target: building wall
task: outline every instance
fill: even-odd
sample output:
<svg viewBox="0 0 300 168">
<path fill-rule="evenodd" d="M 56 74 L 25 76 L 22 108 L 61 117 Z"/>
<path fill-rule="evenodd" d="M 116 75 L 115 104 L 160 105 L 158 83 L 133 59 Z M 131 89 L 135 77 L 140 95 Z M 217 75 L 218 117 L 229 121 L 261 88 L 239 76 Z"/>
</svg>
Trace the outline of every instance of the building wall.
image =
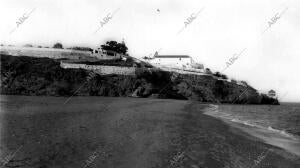
<svg viewBox="0 0 300 168">
<path fill-rule="evenodd" d="M 183 68 L 179 68 L 173 67 L 173 68 L 168 66 L 164 66 L 158 65 L 160 66 L 156 66 L 159 68 L 166 71 L 175 72 L 182 74 L 188 74 L 203 75 L 207 75 L 209 74 L 205 74 L 203 69 L 197 69 Z"/>
<path fill-rule="evenodd" d="M 183 66 L 190 67 L 193 62 L 192 63 L 192 58 L 154 58 L 154 59 L 149 61 L 153 64 L 168 66 L 174 67 L 178 67 L 182 68 Z"/>
<path fill-rule="evenodd" d="M 80 68 L 88 70 L 91 70 L 99 74 L 110 74 L 127 75 L 135 75 L 135 70 L 137 70 L 133 67 L 129 67 L 111 66 L 95 65 L 77 64 L 71 63 L 67 63 L 61 62 L 60 65 L 63 68 Z"/>
<path fill-rule="evenodd" d="M 107 54 L 107 52 L 103 52 L 99 50 L 94 50 L 92 54 L 92 56 L 97 58 L 100 59 L 122 59 L 120 58 L 124 57 L 124 55 L 116 53 L 111 54 Z"/>
</svg>

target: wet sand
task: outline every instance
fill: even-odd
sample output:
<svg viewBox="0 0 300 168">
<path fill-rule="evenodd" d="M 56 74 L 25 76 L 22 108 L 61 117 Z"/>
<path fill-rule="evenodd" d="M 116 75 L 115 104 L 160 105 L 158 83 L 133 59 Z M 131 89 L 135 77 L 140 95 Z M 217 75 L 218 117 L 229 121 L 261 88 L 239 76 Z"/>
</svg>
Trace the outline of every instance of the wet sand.
<svg viewBox="0 0 300 168">
<path fill-rule="evenodd" d="M 227 109 L 224 110 L 221 106 L 220 108 L 218 105 L 212 105 L 212 104 L 205 110 L 204 114 L 206 114 L 220 119 L 231 126 L 239 129 L 251 135 L 260 139 L 266 143 L 275 146 L 282 148 L 291 153 L 300 157 L 300 137 L 296 135 L 280 130 L 274 129 L 271 127 L 265 127 L 252 122 L 248 122 L 246 118 L 244 122 L 239 116 L 231 116 L 232 114 L 227 115 L 226 111 Z M 254 108 L 259 108 L 262 106 L 257 106 Z M 233 107 L 236 105 L 230 105 Z M 257 118 L 258 121 L 261 118 Z M 225 110 L 221 112 L 220 113 L 220 111 Z"/>
<path fill-rule="evenodd" d="M 236 127 L 247 133 L 260 139 L 264 141 L 265 143 L 282 148 L 291 153 L 300 157 L 300 142 L 298 138 L 296 139 L 279 134 L 281 133 L 276 132 L 261 128 L 253 127 L 241 124 L 235 123 L 225 122 L 232 126 Z"/>
<path fill-rule="evenodd" d="M 125 168 L 166 167 L 218 168 L 223 167 L 234 168 L 241 167 L 245 168 L 268 167 L 288 168 L 300 166 L 300 158 L 282 149 L 270 145 L 240 129 L 232 126 L 218 119 L 203 114 L 204 109 L 208 109 L 208 105 L 187 101 L 173 100 L 126 98 L 80 97 L 73 98 L 64 105 L 66 98 L 60 97 L 36 97 L 14 96 L 1 96 L 1 111 L 0 115 L 1 127 L 1 142 L 0 146 L 1 158 L 7 158 L 7 162 L 1 167 L 41 167 L 45 168 L 52 167 L 58 168 L 63 167 L 77 168 L 90 167 L 120 167 Z"/>
</svg>

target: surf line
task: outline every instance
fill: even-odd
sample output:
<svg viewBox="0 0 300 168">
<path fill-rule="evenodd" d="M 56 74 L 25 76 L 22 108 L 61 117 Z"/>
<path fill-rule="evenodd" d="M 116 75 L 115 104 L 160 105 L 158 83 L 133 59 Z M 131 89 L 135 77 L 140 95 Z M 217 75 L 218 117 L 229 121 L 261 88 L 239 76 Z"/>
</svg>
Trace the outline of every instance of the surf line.
<svg viewBox="0 0 300 168">
<path fill-rule="evenodd" d="M 216 111 L 217 110 L 219 106 L 218 105 L 210 104 L 209 105 L 211 109 L 211 110 Z"/>
</svg>

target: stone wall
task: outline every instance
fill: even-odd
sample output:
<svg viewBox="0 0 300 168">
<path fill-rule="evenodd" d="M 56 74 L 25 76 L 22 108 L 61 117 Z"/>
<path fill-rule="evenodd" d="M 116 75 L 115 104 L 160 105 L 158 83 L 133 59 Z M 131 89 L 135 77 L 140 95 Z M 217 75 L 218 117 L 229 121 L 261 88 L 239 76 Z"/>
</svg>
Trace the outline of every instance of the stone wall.
<svg viewBox="0 0 300 168">
<path fill-rule="evenodd" d="M 111 66 L 95 65 L 79 64 L 69 63 L 61 62 L 60 65 L 63 68 L 73 68 L 77 69 L 79 68 L 89 70 L 91 70 L 99 74 L 106 75 L 104 74 L 109 74 L 126 75 L 135 75 L 135 70 L 137 69 L 133 67 L 129 67 Z"/>
</svg>

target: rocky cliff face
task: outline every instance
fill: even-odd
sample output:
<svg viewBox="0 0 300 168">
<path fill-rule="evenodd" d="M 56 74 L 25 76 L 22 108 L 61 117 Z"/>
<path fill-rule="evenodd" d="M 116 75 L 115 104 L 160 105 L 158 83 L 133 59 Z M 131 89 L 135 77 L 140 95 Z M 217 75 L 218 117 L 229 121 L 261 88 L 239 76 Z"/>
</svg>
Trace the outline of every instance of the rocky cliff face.
<svg viewBox="0 0 300 168">
<path fill-rule="evenodd" d="M 246 87 L 225 81 L 216 79 L 211 76 L 205 76 L 185 75 L 163 71 L 156 69 L 149 70 L 140 68 L 136 72 L 136 76 L 112 75 L 107 76 L 93 75 L 91 79 L 91 72 L 81 69 L 65 69 L 61 68 L 58 61 L 47 58 L 15 57 L 5 55 L 1 55 L 1 94 L 32 95 L 63 96 L 70 96 L 74 94 L 81 96 L 123 96 L 146 97 L 150 97 L 167 98 L 195 100 L 203 102 L 226 103 L 261 104 L 278 104 L 278 101 L 270 98 L 264 95 L 260 95 L 255 89 L 249 86 Z"/>
</svg>

